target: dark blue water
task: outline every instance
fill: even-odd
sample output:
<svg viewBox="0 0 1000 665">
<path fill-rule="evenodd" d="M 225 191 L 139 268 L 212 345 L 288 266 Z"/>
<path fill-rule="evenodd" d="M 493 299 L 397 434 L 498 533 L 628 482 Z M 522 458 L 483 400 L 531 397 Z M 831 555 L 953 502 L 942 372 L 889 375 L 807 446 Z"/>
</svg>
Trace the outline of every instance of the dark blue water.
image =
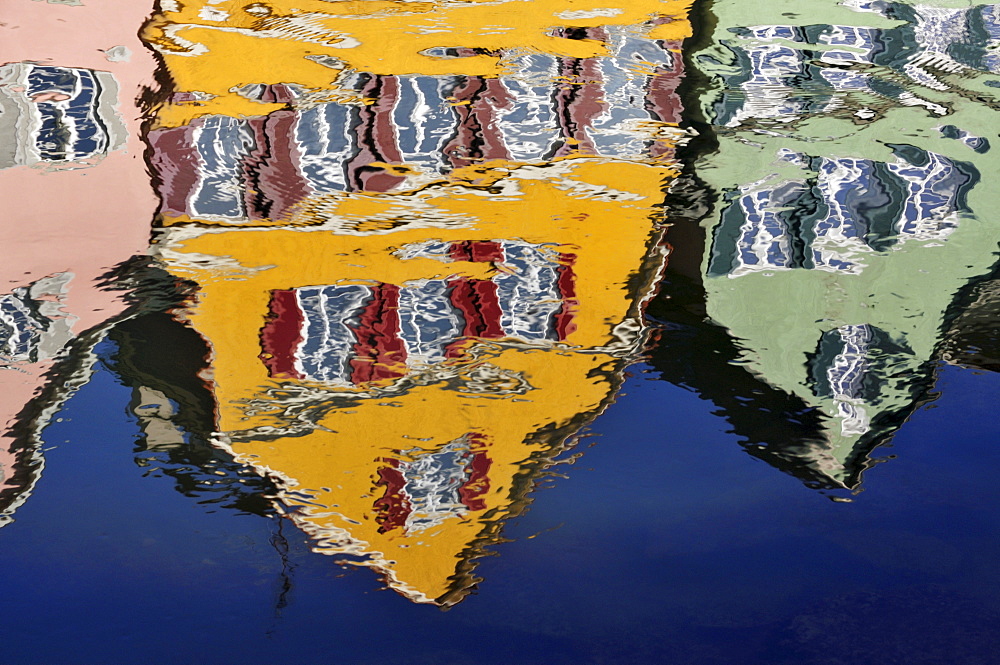
<svg viewBox="0 0 1000 665">
<path fill-rule="evenodd" d="M 44 432 L 47 469 L 32 498 L 4 531 L 4 663 L 259 663 L 303 661 L 341 663 L 987 663 L 998 638 L 999 543 L 994 472 L 1000 456 L 993 405 L 1000 388 L 1000 376 L 949 366 L 938 367 L 935 401 L 918 410 L 880 457 L 895 459 L 868 470 L 864 489 L 850 502 L 834 502 L 743 452 L 710 402 L 660 380 L 642 364 L 635 368 L 620 397 L 582 442 L 577 463 L 554 468 L 568 476 L 543 479 L 529 511 L 506 526 L 506 539 L 477 569 L 484 581 L 467 601 L 447 611 L 411 603 L 380 586 L 370 571 L 342 567 L 310 550 L 304 537 L 277 519 L 222 510 L 176 492 L 171 479 L 136 464 L 137 423 L 126 411 L 130 393 L 102 360 L 90 382 L 71 397 Z M 115 357 L 115 346 L 107 341 L 97 347 L 103 360 Z"/>
</svg>

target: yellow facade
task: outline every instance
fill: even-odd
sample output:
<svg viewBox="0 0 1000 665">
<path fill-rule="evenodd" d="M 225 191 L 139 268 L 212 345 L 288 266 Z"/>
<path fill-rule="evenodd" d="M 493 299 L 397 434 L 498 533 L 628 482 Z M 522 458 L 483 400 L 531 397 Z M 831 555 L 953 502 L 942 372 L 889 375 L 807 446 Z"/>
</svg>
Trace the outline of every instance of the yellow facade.
<svg viewBox="0 0 1000 665">
<path fill-rule="evenodd" d="M 246 84 L 298 84 L 316 91 L 338 92 L 337 76 L 347 69 L 375 74 L 398 75 L 402 74 L 496 76 L 505 72 L 505 52 L 532 52 L 579 58 L 608 55 L 599 41 L 565 39 L 551 35 L 554 27 L 635 26 L 649 39 L 680 41 L 691 34 L 686 16 L 692 0 L 641 0 L 609 4 L 594 0 L 538 0 L 405 2 L 377 0 L 351 1 L 304 0 L 267 2 L 237 0 L 165 0 L 141 36 L 161 54 L 177 90 L 205 92 L 215 98 L 160 110 L 158 123 L 176 126 L 202 114 L 257 115 L 281 107 L 246 101 L 231 91 Z M 435 48 L 470 48 L 485 52 L 460 58 L 446 58 L 433 56 Z"/>
<path fill-rule="evenodd" d="M 579 152 L 531 164 L 513 160 L 482 160 L 392 193 L 347 191 L 308 194 L 281 219 L 246 219 L 236 229 L 203 216 L 175 215 L 161 232 L 156 248 L 169 271 L 199 284 L 199 294 L 184 315 L 212 347 L 210 380 L 218 402 L 218 428 L 237 459 L 274 478 L 282 489 L 280 501 L 297 525 L 313 537 L 316 550 L 378 569 L 391 587 L 415 601 L 452 605 L 474 585 L 471 561 L 496 537 L 502 520 L 520 510 L 534 478 L 613 397 L 624 369 L 643 341 L 642 309 L 665 257 L 657 229 L 658 207 L 677 167 L 668 159 L 614 160 Z M 451 3 L 296 2 L 298 9 L 208 1 L 166 7 L 145 32 L 161 51 L 179 90 L 207 92 L 217 98 L 164 107 L 159 127 L 181 126 L 197 115 L 262 115 L 286 106 L 249 101 L 230 91 L 248 83 L 293 83 L 315 89 L 334 90 L 336 73 L 303 56 L 331 52 L 349 67 L 371 72 L 498 75 L 504 63 L 499 54 L 440 60 L 418 54 L 440 45 L 545 51 L 589 58 L 601 50 L 601 43 L 549 37 L 552 25 L 604 25 L 610 22 L 647 23 L 640 31 L 685 34 L 684 2 L 640 2 L 611 13 L 567 2 Z M 412 293 L 430 284 L 444 285 L 439 301 L 467 319 L 446 336 L 448 349 L 432 358 L 415 353 L 399 319 L 424 315 L 394 299 L 375 307 L 375 292 Z M 274 307 L 280 295 L 297 308 L 286 369 L 277 370 L 268 332 L 284 314 Z M 325 354 L 341 348 L 350 358 L 336 365 L 311 348 L 314 323 L 329 332 Z M 365 291 L 355 310 L 308 304 Z M 333 330 L 354 336 L 339 348 Z M 493 35 L 487 28 L 495 23 L 514 27 Z M 462 255 L 471 246 L 495 256 Z M 490 333 L 470 333 L 473 318 Z M 447 32 L 422 30 L 423 24 L 446 26 Z M 481 290 L 459 302 L 459 289 Z M 378 344 L 393 345 L 393 353 L 373 350 Z M 240 57 L 253 59 L 252 67 L 237 65 Z M 527 315 L 535 306 L 550 314 Z M 255 81 L 239 78 L 252 70 Z"/>
<path fill-rule="evenodd" d="M 202 231 L 196 234 L 168 231 L 160 245 L 174 274 L 200 283 L 200 294 L 187 317 L 213 347 L 212 382 L 219 405 L 219 429 L 229 434 L 238 459 L 276 476 L 288 491 L 282 498 L 298 524 L 315 537 L 321 552 L 364 554 L 389 580 L 391 585 L 417 600 L 442 602 L 465 590 L 468 580 L 455 578 L 460 562 L 523 497 L 530 481 L 518 479 L 539 468 L 614 395 L 622 371 L 641 336 L 640 307 L 656 274 L 653 215 L 668 169 L 631 164 L 602 165 L 581 161 L 579 167 L 591 181 L 600 173 L 619 191 L 646 192 L 628 208 L 599 201 L 579 200 L 542 181 L 528 180 L 513 201 L 454 195 L 435 202 L 452 212 L 461 212 L 470 222 L 457 228 L 433 229 L 433 238 L 449 241 L 513 238 L 548 244 L 576 254 L 576 329 L 559 343 L 528 343 L 515 339 L 468 339 L 460 356 L 440 364 L 410 369 L 394 380 L 334 388 L 316 382 L 272 379 L 263 361 L 260 335 L 272 290 L 314 285 L 379 283 L 398 284 L 450 276 L 484 278 L 497 269 L 490 264 L 398 259 L 398 248 L 429 236 L 427 228 L 364 236 L 347 236 L 319 228 Z M 373 515 L 378 470 L 386 458 L 406 459 L 424 451 L 432 451 L 472 433 L 480 435 L 481 446 L 491 461 L 486 507 L 445 522 L 431 532 L 381 534 Z M 531 385 L 525 393 L 513 396 L 489 387 L 480 393 L 447 388 L 450 378 L 474 375 L 484 368 Z M 435 373 L 438 377 L 411 382 L 413 377 Z M 306 430 L 294 429 L 304 412 Z M 204 261 L 205 257 L 224 257 L 225 261 Z"/>
</svg>

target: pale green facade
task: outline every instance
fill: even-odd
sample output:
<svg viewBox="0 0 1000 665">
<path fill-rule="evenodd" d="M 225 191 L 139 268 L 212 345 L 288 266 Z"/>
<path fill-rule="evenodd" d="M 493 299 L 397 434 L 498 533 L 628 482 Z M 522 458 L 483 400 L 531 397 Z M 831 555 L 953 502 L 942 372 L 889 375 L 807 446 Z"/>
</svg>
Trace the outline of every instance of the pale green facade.
<svg viewBox="0 0 1000 665">
<path fill-rule="evenodd" d="M 827 0 L 796 3 L 795 13 L 764 15 L 758 5 L 732 0 L 719 0 L 710 7 L 718 18 L 712 45 L 693 55 L 697 68 L 711 77 L 713 88 L 702 96 L 704 116 L 714 124 L 720 148 L 698 160 L 695 172 L 719 194 L 714 211 L 704 222 L 708 239 L 703 265 L 708 315 L 738 338 L 746 368 L 770 385 L 797 396 L 825 413 L 825 430 L 817 441 L 783 452 L 838 487 L 854 487 L 868 462 L 868 452 L 894 430 L 925 393 L 943 326 L 958 291 L 995 267 L 1000 239 L 1000 196 L 990 181 L 998 166 L 996 103 L 1000 101 L 1000 68 L 989 50 L 1000 43 L 1000 30 L 991 32 L 996 9 L 951 1 L 931 7 L 868 2 L 864 12 Z M 948 61 L 955 51 L 935 46 L 943 25 L 966 50 Z"/>
</svg>

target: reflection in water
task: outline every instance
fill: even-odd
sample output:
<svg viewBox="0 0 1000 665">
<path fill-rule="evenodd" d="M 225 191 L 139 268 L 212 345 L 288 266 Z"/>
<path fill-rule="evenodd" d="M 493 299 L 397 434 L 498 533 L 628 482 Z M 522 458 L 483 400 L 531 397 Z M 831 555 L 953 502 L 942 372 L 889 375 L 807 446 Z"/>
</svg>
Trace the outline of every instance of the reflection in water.
<svg viewBox="0 0 1000 665">
<path fill-rule="evenodd" d="M 0 362 L 9 367 L 22 363 L 34 363 L 54 357 L 72 336 L 71 327 L 72 321 L 62 313 L 60 300 L 65 296 L 72 274 L 61 273 L 37 281 L 28 286 L 15 289 L 10 294 L 0 297 Z"/>
<path fill-rule="evenodd" d="M 413 600 L 448 605 L 460 601 L 475 583 L 472 560 L 498 537 L 502 520 L 522 510 L 535 479 L 614 396 L 624 369 L 646 342 L 642 311 L 666 257 L 656 229 L 665 190 L 678 171 L 672 156 L 679 141 L 682 15 L 672 19 L 657 5 L 658 19 L 628 22 L 563 11 L 563 26 L 543 26 L 496 47 L 488 37 L 408 58 L 390 73 L 366 56 L 347 33 L 372 28 L 332 15 L 278 16 L 266 7 L 250 28 L 215 33 L 232 15 L 162 13 L 148 28 L 176 85 L 149 137 L 161 202 L 157 252 L 170 272 L 199 286 L 183 317 L 210 344 L 210 383 L 218 404 L 216 441 L 277 485 L 279 504 L 321 551 L 378 569 L 390 586 Z M 251 83 L 224 68 L 225 51 L 254 39 L 275 60 L 297 48 L 314 68 L 277 70 Z M 183 432 L 172 422 L 178 409 L 162 389 L 145 386 L 138 392 L 140 422 L 170 447 L 183 446 Z M 293 40 L 313 43 L 322 29 L 339 36 L 343 57 L 374 66 L 369 74 L 312 54 Z M 193 70 L 218 60 L 213 81 L 198 80 Z"/>
<path fill-rule="evenodd" d="M 251 512 L 268 513 L 273 501 L 313 538 L 318 552 L 348 555 L 379 570 L 393 587 L 415 600 L 448 604 L 459 601 L 473 585 L 471 560 L 498 535 L 502 519 L 522 509 L 534 479 L 612 397 L 625 367 L 645 343 L 642 310 L 665 258 L 656 227 L 664 192 L 677 171 L 673 156 L 680 132 L 681 39 L 688 33 L 683 4 L 653 4 L 619 12 L 531 8 L 516 31 L 496 39 L 478 28 L 462 36 L 474 43 L 442 48 L 403 37 L 414 50 L 390 67 L 364 47 L 389 27 L 377 10 L 353 16 L 252 5 L 240 20 L 217 8 L 164 3 L 143 34 L 163 54 L 165 88 L 145 100 L 164 99 L 146 133 L 164 230 L 153 249 L 162 266 L 195 288 L 180 313 L 167 276 L 125 263 L 115 282 L 127 298 L 99 283 L 96 296 L 116 301 L 116 307 L 69 330 L 75 306 L 50 288 L 64 272 L 15 290 L 3 300 L 8 361 L 38 368 L 69 342 L 52 383 L 25 408 L 10 451 L 32 451 L 37 478 L 41 431 L 100 361 L 133 390 L 130 410 L 142 431 L 137 462 L 155 475 L 169 474 L 183 493 Z M 4 68 L 4 131 L 17 139 L 10 166 L 49 162 L 74 170 L 123 147 L 115 93 L 134 90 L 136 74 L 17 63 Z M 225 61 L 234 48 L 244 52 L 251 40 L 268 61 L 294 56 L 300 65 L 260 69 L 253 83 Z M 483 10 L 441 8 L 460 25 L 482 25 Z M 108 50 L 108 63 L 128 61 L 128 47 Z M 355 60 L 316 54 L 318 43 Z M 360 41 L 323 22 L 359 29 Z M 215 33 L 199 43 L 186 38 L 201 30 Z"/>
<path fill-rule="evenodd" d="M 494 538 L 501 519 L 518 509 L 533 477 L 558 454 L 569 437 L 602 408 L 620 382 L 621 370 L 645 339 L 640 311 L 662 260 L 651 222 L 670 168 L 618 162 L 612 174 L 603 162 L 575 161 L 552 169 L 560 190 L 530 167 L 510 170 L 491 184 L 501 195 L 482 197 L 481 190 L 452 186 L 446 199 L 435 188 L 414 193 L 400 203 L 417 203 L 432 216 L 443 207 L 446 225 L 402 224 L 392 230 L 333 226 L 167 232 L 161 242 L 170 270 L 201 285 L 187 319 L 213 345 L 212 372 L 221 428 L 237 458 L 278 479 L 282 499 L 299 525 L 313 535 L 321 552 L 356 555 L 385 574 L 391 585 L 414 599 L 450 603 L 464 595 L 473 581 L 466 561 L 478 552 L 478 542 Z M 205 258 L 225 253 L 225 279 Z M 608 203 L 608 191 L 631 201 L 627 210 Z M 397 199 L 360 201 L 378 212 Z M 309 253 L 310 262 L 280 261 Z M 606 184 L 595 193 L 586 186 L 596 181 Z M 538 223 L 543 219 L 558 219 L 558 226 Z"/>
<path fill-rule="evenodd" d="M 1 456 L 0 523 L 26 498 L 40 475 L 43 429 L 98 362 L 131 391 L 127 411 L 140 428 L 135 463 L 199 501 L 257 515 L 284 516 L 306 533 L 314 551 L 377 570 L 387 585 L 413 601 L 452 606 L 473 590 L 475 560 L 499 540 L 503 521 L 524 511 L 536 482 L 616 396 L 627 368 L 645 354 L 660 378 L 696 391 L 717 406 L 749 453 L 821 490 L 857 490 L 872 455 L 928 396 L 936 359 L 995 370 L 995 236 L 984 216 L 996 202 L 982 179 L 995 170 L 993 107 L 1000 23 L 996 6 L 950 8 L 874 1 L 817 2 L 804 16 L 730 0 L 712 2 L 714 34 L 703 34 L 685 72 L 688 3 L 640 1 L 615 9 L 551 0 L 504 4 L 503 25 L 491 3 L 163 2 L 141 31 L 160 61 L 160 86 L 140 98 L 149 108 L 138 149 L 139 108 L 121 109 L 142 78 L 132 73 L 14 61 L 0 68 L 0 167 L 14 179 L 34 164 L 63 179 L 51 190 L 71 201 L 83 178 L 144 178 L 147 163 L 158 198 L 123 195 L 122 226 L 100 227 L 114 241 L 77 253 L 77 263 L 13 272 L 0 303 L 0 366 L 27 376 L 3 406 L 11 424 Z M 146 246 L 134 220 L 153 220 L 152 259 L 127 260 Z M 107 66 L 122 62 L 122 51 L 108 51 Z"/>
<path fill-rule="evenodd" d="M 8 522 L 12 511 L 29 497 L 43 468 L 42 431 L 67 397 L 88 380 L 95 359 L 91 351 L 110 325 L 128 314 L 129 304 L 122 290 L 108 288 L 110 270 L 148 248 L 147 220 L 154 214 L 156 201 L 142 157 L 145 147 L 136 100 L 152 77 L 155 63 L 135 34 L 149 7 L 126 2 L 93 6 L 23 2 L 0 23 L 0 179 L 7 223 L 0 275 L 0 458 L 4 483 L 0 496 L 0 525 Z"/>
<path fill-rule="evenodd" d="M 0 158 L 0 168 L 45 162 L 80 162 L 123 147 L 125 128 L 114 109 L 117 99 L 117 85 L 113 76 L 107 72 L 27 63 L 13 63 L 0 67 L 0 132 L 5 136 L 4 153 Z"/>
<path fill-rule="evenodd" d="M 232 457 L 215 445 L 213 440 L 215 403 L 209 387 L 201 376 L 205 369 L 209 352 L 204 341 L 192 330 L 163 312 L 153 311 L 135 316 L 116 325 L 107 336 L 115 348 L 100 358 L 133 393 L 128 408 L 135 416 L 142 433 L 136 445 L 136 463 L 152 476 L 165 475 L 172 478 L 178 491 L 205 504 L 216 504 L 254 514 L 268 514 L 273 512 L 265 499 L 275 491 L 269 482 L 246 467 L 234 463 Z"/>
<path fill-rule="evenodd" d="M 703 273 L 692 277 L 704 285 L 704 314 L 729 331 L 735 362 L 743 366 L 735 385 L 745 385 L 744 371 L 762 384 L 748 400 L 757 416 L 742 416 L 748 409 L 723 395 L 719 403 L 747 441 L 748 450 L 820 487 L 856 487 L 872 448 L 885 441 L 926 394 L 942 325 L 952 316 L 965 283 L 992 270 L 996 244 L 981 215 L 994 198 L 978 181 L 994 167 L 988 139 L 990 118 L 978 100 L 996 66 L 989 54 L 996 41 L 994 6 L 952 9 L 885 3 L 845 3 L 814 16 L 776 15 L 773 25 L 760 16 L 747 28 L 745 11 L 734 2 L 717 2 L 712 8 L 718 17 L 714 42 L 693 57 L 712 82 L 701 99 L 705 117 L 715 126 L 719 150 L 696 161 L 696 172 L 718 195 L 705 244 Z M 720 393 L 717 377 L 691 377 L 672 360 L 664 378 L 688 382 L 712 400 Z M 764 423 L 775 399 L 777 416 L 798 423 L 790 440 L 769 435 L 775 426 Z M 883 27 L 858 27 L 858 12 L 873 12 L 895 21 Z M 794 398 L 792 403 L 763 388 L 764 383 Z M 788 21 L 821 17 L 827 22 L 792 24 Z M 663 292 L 669 296 L 677 279 L 669 277 Z M 803 420 L 803 407 L 818 413 Z"/>
<path fill-rule="evenodd" d="M 1000 369 L 1000 327 L 996 324 L 1000 317 L 997 307 L 1000 303 L 997 278 L 994 272 L 989 279 L 975 285 L 960 303 L 960 313 L 954 319 L 944 334 L 940 350 L 940 357 L 947 362 L 967 367 L 993 371 Z"/>
</svg>

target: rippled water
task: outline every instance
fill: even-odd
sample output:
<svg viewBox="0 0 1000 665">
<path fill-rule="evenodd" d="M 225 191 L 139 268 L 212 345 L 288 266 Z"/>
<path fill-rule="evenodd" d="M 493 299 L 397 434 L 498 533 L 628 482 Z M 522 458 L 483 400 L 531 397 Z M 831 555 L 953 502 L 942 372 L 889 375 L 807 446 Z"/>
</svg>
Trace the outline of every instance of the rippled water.
<svg viewBox="0 0 1000 665">
<path fill-rule="evenodd" d="M 1000 6 L 855 0 L 573 2 L 159 0 L 16 0 L 0 20 L 0 177 L 8 228 L 0 303 L 0 408 L 7 424 L 0 443 L 0 566 L 6 573 L 4 662 L 670 663 L 691 664 L 989 663 L 999 638 L 994 399 L 1000 395 L 995 161 L 1000 95 Z"/>
</svg>

